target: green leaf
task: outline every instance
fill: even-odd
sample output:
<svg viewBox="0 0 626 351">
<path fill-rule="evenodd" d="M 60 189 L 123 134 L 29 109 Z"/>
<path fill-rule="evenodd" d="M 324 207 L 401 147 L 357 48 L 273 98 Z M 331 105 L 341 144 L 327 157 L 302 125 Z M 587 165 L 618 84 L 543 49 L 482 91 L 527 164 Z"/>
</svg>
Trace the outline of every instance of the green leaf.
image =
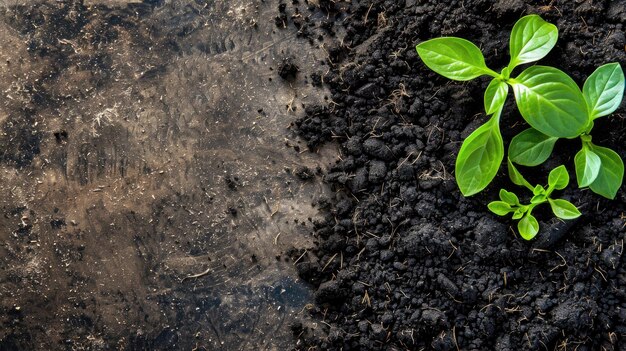
<svg viewBox="0 0 626 351">
<path fill-rule="evenodd" d="M 523 217 L 526 211 L 526 209 L 524 208 L 517 208 L 513 214 L 512 217 L 513 220 L 517 220 Z"/>
<path fill-rule="evenodd" d="M 546 194 L 536 194 L 530 199 L 531 204 L 539 204 L 544 203 L 547 199 L 547 198 Z"/>
<path fill-rule="evenodd" d="M 518 230 L 523 239 L 530 240 L 534 238 L 538 232 L 539 228 L 539 225 L 535 217 L 530 214 L 525 215 L 518 223 Z"/>
<path fill-rule="evenodd" d="M 508 152 L 509 158 L 515 163 L 526 166 L 535 166 L 545 162 L 550 155 L 558 138 L 548 136 L 532 128 L 529 128 L 515 136 L 511 141 Z"/>
<path fill-rule="evenodd" d="M 590 117 L 593 119 L 611 114 L 619 107 L 623 97 L 625 84 L 623 71 L 619 63 L 610 63 L 602 66 L 595 70 L 588 78 L 585 82 L 583 88 L 583 94 L 589 108 Z"/>
<path fill-rule="evenodd" d="M 536 185 L 533 189 L 532 191 L 534 195 L 539 195 L 546 194 L 546 189 L 541 185 Z"/>
<path fill-rule="evenodd" d="M 484 104 L 485 110 L 487 115 L 491 115 L 503 107 L 508 94 L 509 86 L 504 82 L 498 79 L 493 79 L 488 86 L 485 92 L 484 97 Z"/>
<path fill-rule="evenodd" d="M 531 190 L 533 190 L 533 186 L 527 181 L 525 179 L 512 163 L 510 159 L 507 159 L 507 165 L 508 169 L 509 177 L 514 184 L 521 186 L 523 186 Z"/>
<path fill-rule="evenodd" d="M 562 199 L 548 199 L 550 205 L 555 216 L 562 219 L 573 219 L 579 217 L 581 214 L 579 210 L 573 204 L 566 200 Z"/>
<path fill-rule="evenodd" d="M 463 143 L 456 160 L 455 169 L 456 179 L 460 189 L 464 196 L 471 196 L 483 190 L 493 179 L 497 173 L 504 156 L 504 150 L 503 141 L 500 133 L 498 120 L 500 113 L 498 112 L 487 122 L 473 132 Z"/>
<path fill-rule="evenodd" d="M 539 15 L 528 15 L 517 21 L 512 30 L 510 38 L 510 52 L 511 60 L 509 66 L 511 69 L 520 64 L 536 61 L 546 56 L 557 42 L 558 36 L 558 30 L 556 26 L 545 21 Z"/>
<path fill-rule="evenodd" d="M 518 108 L 524 119 L 534 128 L 544 134 L 554 137 L 572 138 L 578 136 L 584 132 L 589 120 L 586 102 L 578 86 L 567 74 L 553 67 L 539 66 L 532 66 L 523 71 L 517 78 L 509 80 L 512 85 Z"/>
<path fill-rule="evenodd" d="M 551 187 L 557 190 L 561 190 L 565 188 L 569 183 L 569 175 L 565 166 L 562 165 L 555 168 L 549 173 L 548 182 L 549 187 Z"/>
<path fill-rule="evenodd" d="M 450 79 L 460 81 L 465 81 L 473 79 L 482 75 L 490 75 L 496 78 L 498 75 L 487 67 L 482 53 L 479 48 L 469 41 L 464 39 L 453 37 L 443 37 L 425 41 L 415 47 L 420 57 L 427 66 L 438 74 Z"/>
<path fill-rule="evenodd" d="M 519 199 L 515 193 L 507 191 L 508 190 L 502 189 L 501 189 L 499 193 L 499 195 L 500 199 L 506 203 L 507 203 L 512 206 L 515 206 L 520 204 Z"/>
<path fill-rule="evenodd" d="M 501 72 L 500 75 L 503 80 L 506 81 L 510 78 L 511 70 L 509 67 L 504 67 Z"/>
<path fill-rule="evenodd" d="M 589 186 L 595 180 L 599 173 L 601 166 L 601 158 L 588 147 L 584 146 L 575 156 L 575 166 L 577 181 L 580 188 Z"/>
<path fill-rule="evenodd" d="M 624 172 L 624 165 L 622 160 L 618 154 L 612 150 L 604 147 L 593 145 L 591 150 L 600 157 L 601 165 L 599 172 L 595 180 L 589 186 L 592 191 L 609 199 L 614 199 L 622 183 Z"/>
<path fill-rule="evenodd" d="M 489 210 L 497 215 L 502 216 L 504 216 L 511 212 L 515 211 L 508 203 L 501 201 L 493 201 L 488 204 L 488 206 Z"/>
</svg>

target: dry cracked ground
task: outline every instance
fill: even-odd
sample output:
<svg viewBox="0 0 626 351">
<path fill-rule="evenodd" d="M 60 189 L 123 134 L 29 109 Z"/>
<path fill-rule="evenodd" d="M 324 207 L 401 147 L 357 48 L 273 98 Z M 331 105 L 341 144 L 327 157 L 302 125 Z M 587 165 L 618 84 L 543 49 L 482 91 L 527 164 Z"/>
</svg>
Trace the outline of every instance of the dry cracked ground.
<svg viewBox="0 0 626 351">
<path fill-rule="evenodd" d="M 298 152 L 298 142 L 288 127 L 303 111 L 302 105 L 320 100 L 324 93 L 306 83 L 307 71 L 318 68 L 323 52 L 289 32 L 279 31 L 273 21 L 278 1 L 182 1 L 87 0 L 83 1 L 26 1 L 0 0 L 0 342 L 0 350 L 184 349 L 188 350 L 283 349 L 292 342 L 288 324 L 310 303 L 310 289 L 300 281 L 286 252 L 293 247 L 305 249 L 311 245 L 309 219 L 318 212 L 311 204 L 326 191 L 317 178 L 303 183 L 296 175 L 304 166 L 313 169 L 328 162 L 333 149 L 316 155 Z M 301 71 L 292 83 L 278 78 L 275 71 L 284 57 L 295 57 Z"/>
</svg>

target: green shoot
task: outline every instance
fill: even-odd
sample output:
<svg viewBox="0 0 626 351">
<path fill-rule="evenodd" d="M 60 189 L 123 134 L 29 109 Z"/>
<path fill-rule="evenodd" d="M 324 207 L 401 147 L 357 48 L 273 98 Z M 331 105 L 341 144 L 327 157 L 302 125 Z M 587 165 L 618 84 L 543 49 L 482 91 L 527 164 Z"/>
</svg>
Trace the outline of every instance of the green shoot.
<svg viewBox="0 0 626 351">
<path fill-rule="evenodd" d="M 532 213 L 535 207 L 545 203 L 549 204 L 555 216 L 563 220 L 578 218 L 581 214 L 575 205 L 564 199 L 553 199 L 551 196 L 554 190 L 563 190 L 569 183 L 569 176 L 565 167 L 561 165 L 550 172 L 548 178 L 548 183 L 547 188 L 541 185 L 532 186 L 525 179 L 509 159 L 508 163 L 511 179 L 514 183 L 525 187 L 533 193 L 532 197 L 529 204 L 522 204 L 516 194 L 503 189 L 500 190 L 499 196 L 500 200 L 489 203 L 488 208 L 494 213 L 501 216 L 512 215 L 512 219 L 519 220 L 517 227 L 521 237 L 527 240 L 533 239 L 539 231 L 539 223 Z"/>
</svg>

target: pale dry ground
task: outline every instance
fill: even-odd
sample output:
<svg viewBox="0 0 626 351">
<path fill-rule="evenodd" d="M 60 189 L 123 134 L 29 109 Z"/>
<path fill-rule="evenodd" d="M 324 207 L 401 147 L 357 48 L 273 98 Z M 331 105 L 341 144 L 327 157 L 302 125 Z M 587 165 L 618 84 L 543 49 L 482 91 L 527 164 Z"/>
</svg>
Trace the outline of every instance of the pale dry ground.
<svg viewBox="0 0 626 351">
<path fill-rule="evenodd" d="M 42 349 L 200 349 L 283 349 L 292 342 L 288 325 L 310 300 L 310 291 L 298 279 L 292 262 L 285 261 L 287 249 L 311 247 L 310 224 L 299 225 L 318 212 L 310 203 L 327 191 L 319 181 L 301 182 L 284 168 L 325 165 L 334 151 L 326 150 L 327 155 L 295 152 L 290 146 L 297 143 L 288 126 L 302 111 L 301 104 L 320 100 L 324 92 L 304 84 L 303 77 L 316 69 L 323 51 L 274 27 L 277 1 L 206 1 L 203 7 L 194 1 L 164 1 L 166 5 L 147 11 L 133 0 L 85 1 L 86 6 L 60 11 L 66 4 L 55 1 L 25 2 L 0 1 L 0 194 L 0 323 L 0 345 Z M 302 69 L 299 80 L 291 85 L 278 78 L 275 71 L 281 58 L 293 54 Z M 300 107 L 288 112 L 286 105 Z"/>
</svg>

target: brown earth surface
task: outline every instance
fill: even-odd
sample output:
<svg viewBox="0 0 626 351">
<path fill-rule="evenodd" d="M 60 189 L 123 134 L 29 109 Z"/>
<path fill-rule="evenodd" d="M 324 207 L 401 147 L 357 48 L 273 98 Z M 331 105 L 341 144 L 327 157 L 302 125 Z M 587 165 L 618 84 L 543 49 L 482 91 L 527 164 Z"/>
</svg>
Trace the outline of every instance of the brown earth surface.
<svg viewBox="0 0 626 351">
<path fill-rule="evenodd" d="M 320 89 L 311 94 L 305 67 L 316 67 L 323 52 L 296 38 L 294 33 L 275 30 L 276 1 L 83 1 L 0 1 L 0 203 L 0 350 L 99 350 L 109 349 L 148 350 L 165 349 L 206 350 L 283 349 L 292 342 L 288 323 L 310 303 L 310 289 L 298 279 L 293 265 L 285 253 L 294 247 L 304 249 L 311 246 L 309 219 L 318 213 L 311 203 L 326 191 L 317 177 L 303 183 L 297 175 L 326 163 L 331 147 L 318 154 L 301 153 L 289 126 L 303 112 L 302 103 L 320 103 Z M 297 79 L 289 83 L 275 74 L 283 58 L 295 56 L 300 70 Z"/>
</svg>

